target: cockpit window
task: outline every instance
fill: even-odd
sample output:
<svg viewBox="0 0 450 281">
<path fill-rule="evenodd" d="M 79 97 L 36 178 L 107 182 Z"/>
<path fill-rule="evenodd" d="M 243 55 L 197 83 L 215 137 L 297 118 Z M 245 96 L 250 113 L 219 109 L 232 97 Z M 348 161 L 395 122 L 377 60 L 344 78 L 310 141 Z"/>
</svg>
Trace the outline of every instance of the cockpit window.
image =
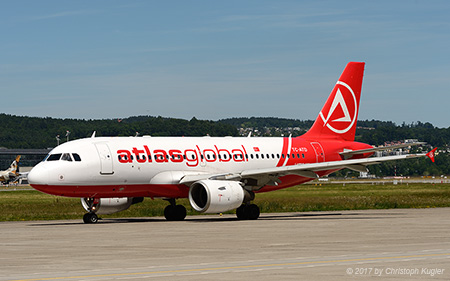
<svg viewBox="0 0 450 281">
<path fill-rule="evenodd" d="M 60 153 L 58 154 L 53 154 L 49 155 L 49 158 L 48 156 L 47 161 L 57 161 L 61 158 L 62 154 Z"/>
<path fill-rule="evenodd" d="M 61 160 L 68 161 L 72 161 L 72 159 L 69 153 L 64 153 L 61 158 Z"/>
<path fill-rule="evenodd" d="M 73 153 L 72 155 L 75 161 L 79 161 L 77 162 L 81 161 L 81 158 L 80 157 L 77 153 Z"/>
<path fill-rule="evenodd" d="M 76 153 L 59 153 L 55 154 L 51 154 L 47 155 L 45 159 L 42 161 L 57 161 L 59 160 L 72 162 L 74 159 L 76 162 L 80 162 L 81 160 L 80 156 Z"/>
<path fill-rule="evenodd" d="M 81 159 L 79 155 L 75 153 L 72 154 L 72 155 L 75 161 L 79 161 L 77 162 L 81 161 Z"/>
</svg>

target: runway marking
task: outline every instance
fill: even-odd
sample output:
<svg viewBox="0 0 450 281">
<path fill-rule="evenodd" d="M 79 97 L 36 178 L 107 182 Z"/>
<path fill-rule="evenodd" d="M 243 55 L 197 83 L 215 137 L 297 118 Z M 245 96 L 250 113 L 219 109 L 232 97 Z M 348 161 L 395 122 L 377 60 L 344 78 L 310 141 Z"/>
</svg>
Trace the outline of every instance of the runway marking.
<svg viewBox="0 0 450 281">
<path fill-rule="evenodd" d="M 57 280 L 79 279 L 86 278 L 96 278 L 130 276 L 129 279 L 138 277 L 131 277 L 131 276 L 146 275 L 153 275 L 145 277 L 157 277 L 155 276 L 162 277 L 173 276 L 174 274 L 198 272 L 197 274 L 207 274 L 213 271 L 222 271 L 250 269 L 252 268 L 261 270 L 270 268 L 271 269 L 276 269 L 285 266 L 307 265 L 309 267 L 316 265 L 334 264 L 352 262 L 365 262 L 385 260 L 397 260 L 412 259 L 430 257 L 443 257 L 450 258 L 450 253 L 442 253 L 440 254 L 432 254 L 410 255 L 387 257 L 358 258 L 354 259 L 329 260 L 321 261 L 315 261 L 293 262 L 283 263 L 261 264 L 252 265 L 230 266 L 207 268 L 201 268 L 185 269 L 173 270 L 153 271 L 145 272 L 117 273 L 93 275 L 84 275 L 76 276 L 40 278 L 32 279 L 25 279 L 13 280 L 16 281 L 34 281 Z"/>
</svg>

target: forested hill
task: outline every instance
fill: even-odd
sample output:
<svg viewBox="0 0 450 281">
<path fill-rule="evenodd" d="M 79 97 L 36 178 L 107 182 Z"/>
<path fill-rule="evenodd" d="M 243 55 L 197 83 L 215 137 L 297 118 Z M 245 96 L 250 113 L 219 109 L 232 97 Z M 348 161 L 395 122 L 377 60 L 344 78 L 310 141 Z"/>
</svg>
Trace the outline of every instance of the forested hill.
<svg viewBox="0 0 450 281">
<path fill-rule="evenodd" d="M 401 141 L 407 139 L 416 139 L 427 143 L 433 146 L 446 147 L 450 146 L 450 127 L 446 128 L 438 128 L 429 123 L 416 122 L 411 124 L 406 124 L 398 125 L 390 121 L 364 120 L 357 121 L 356 140 L 373 145 L 382 145 L 387 141 Z M 249 118 L 234 118 L 219 120 L 218 122 L 229 124 L 234 126 L 239 129 L 242 136 L 247 135 L 251 130 L 253 136 L 287 136 L 290 134 L 297 136 L 306 132 L 313 124 L 314 120 L 306 120 L 286 119 L 270 117 L 266 118 L 262 117 L 253 117 Z"/>
<path fill-rule="evenodd" d="M 135 136 L 137 131 L 140 135 L 163 136 L 204 136 L 208 134 L 212 136 L 237 136 L 237 130 L 234 126 L 218 122 L 193 119 L 189 120 L 170 118 L 143 116 L 120 119 L 87 120 L 75 119 L 58 119 L 52 118 L 22 117 L 3 114 L 0 114 L 0 122 L 1 126 L 0 135 L 0 147 L 11 148 L 44 148 L 55 147 L 57 143 L 56 136 L 59 136 L 62 142 L 66 141 L 66 131 L 70 132 L 69 139 L 78 139 L 91 136 L 94 131 L 96 131 L 96 136 Z"/>
<path fill-rule="evenodd" d="M 147 116 L 138 116 L 121 119 L 88 120 L 23 117 L 0 114 L 0 147 L 11 148 L 51 148 L 57 145 L 56 135 L 60 137 L 60 143 L 67 141 L 66 132 L 70 131 L 69 140 L 90 137 L 95 130 L 97 136 L 135 136 L 137 131 L 140 135 L 163 136 L 246 136 L 251 132 L 253 137 L 262 136 L 299 136 L 308 130 L 312 124 L 312 120 L 303 121 L 299 120 L 276 118 L 234 118 L 215 121 L 198 120 L 194 117 L 190 120 Z M 438 146 L 443 155 L 438 155 L 434 164 L 426 158 L 414 160 L 388 162 L 368 167 L 371 173 L 380 176 L 407 175 L 415 176 L 420 175 L 433 175 L 437 176 L 450 174 L 450 153 L 449 155 L 450 128 L 437 128 L 429 123 L 418 123 L 397 125 L 393 122 L 373 121 L 358 121 L 356 140 L 374 145 L 382 145 L 387 141 L 401 141 L 407 139 L 415 139 L 426 142 L 433 147 Z M 334 174 L 337 176 L 356 176 L 344 170 Z"/>
<path fill-rule="evenodd" d="M 112 119 L 92 120 L 25 117 L 4 114 L 0 114 L 0 147 L 13 148 L 47 148 L 56 146 L 56 135 L 60 136 L 62 142 L 66 141 L 66 132 L 70 131 L 69 139 L 76 139 L 88 137 L 96 130 L 98 136 L 135 136 L 137 131 L 140 135 L 165 136 L 230 136 L 247 135 L 251 131 L 253 136 L 297 136 L 307 131 L 313 125 L 313 120 L 300 120 L 269 117 L 233 118 L 216 121 L 200 120 L 193 118 L 189 120 L 147 116 L 137 116 L 121 119 Z M 387 141 L 398 141 L 406 139 L 417 139 L 428 143 L 433 146 L 448 147 L 450 140 L 450 128 L 436 128 L 431 123 L 418 123 L 397 125 L 391 122 L 371 120 L 373 121 L 358 121 L 356 140 L 374 145 L 380 145 Z"/>
</svg>

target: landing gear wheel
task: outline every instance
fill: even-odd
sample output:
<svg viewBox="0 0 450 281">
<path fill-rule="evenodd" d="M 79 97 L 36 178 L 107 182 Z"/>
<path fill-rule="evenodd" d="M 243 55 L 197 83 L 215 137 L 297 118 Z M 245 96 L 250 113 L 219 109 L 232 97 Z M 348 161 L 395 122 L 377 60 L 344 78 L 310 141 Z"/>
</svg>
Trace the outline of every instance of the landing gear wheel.
<svg viewBox="0 0 450 281">
<path fill-rule="evenodd" d="M 260 210 L 258 206 L 254 204 L 249 204 L 251 205 L 241 205 L 236 211 L 237 218 L 240 220 L 255 220 L 259 218 L 260 214 Z"/>
<path fill-rule="evenodd" d="M 236 215 L 239 220 L 246 220 L 247 218 L 246 214 L 245 209 L 247 205 L 241 205 L 240 207 L 236 209 Z"/>
<path fill-rule="evenodd" d="M 251 204 L 247 206 L 247 215 L 249 220 L 255 220 L 259 218 L 260 214 L 260 210 L 258 206 L 254 204 Z"/>
<path fill-rule="evenodd" d="M 83 217 L 83 219 L 84 223 L 88 223 L 86 224 L 93 223 L 97 223 L 98 221 L 98 216 L 94 213 L 86 213 Z"/>
<path fill-rule="evenodd" d="M 164 215 L 167 221 L 183 221 L 185 218 L 187 214 L 186 208 L 182 205 L 168 205 L 164 210 Z"/>
</svg>

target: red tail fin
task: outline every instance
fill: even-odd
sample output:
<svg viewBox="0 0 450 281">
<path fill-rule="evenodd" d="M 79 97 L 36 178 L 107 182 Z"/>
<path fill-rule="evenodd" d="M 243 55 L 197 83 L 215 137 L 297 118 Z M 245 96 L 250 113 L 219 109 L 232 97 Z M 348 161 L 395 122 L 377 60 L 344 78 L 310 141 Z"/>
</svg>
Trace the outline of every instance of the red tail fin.
<svg viewBox="0 0 450 281">
<path fill-rule="evenodd" d="M 358 115 L 361 90 L 364 71 L 365 62 L 350 62 L 347 65 L 333 89 L 325 104 L 319 114 L 313 125 L 310 129 L 303 137 L 317 140 L 323 138 L 341 139 L 349 141 L 354 141 L 357 119 Z"/>
</svg>

